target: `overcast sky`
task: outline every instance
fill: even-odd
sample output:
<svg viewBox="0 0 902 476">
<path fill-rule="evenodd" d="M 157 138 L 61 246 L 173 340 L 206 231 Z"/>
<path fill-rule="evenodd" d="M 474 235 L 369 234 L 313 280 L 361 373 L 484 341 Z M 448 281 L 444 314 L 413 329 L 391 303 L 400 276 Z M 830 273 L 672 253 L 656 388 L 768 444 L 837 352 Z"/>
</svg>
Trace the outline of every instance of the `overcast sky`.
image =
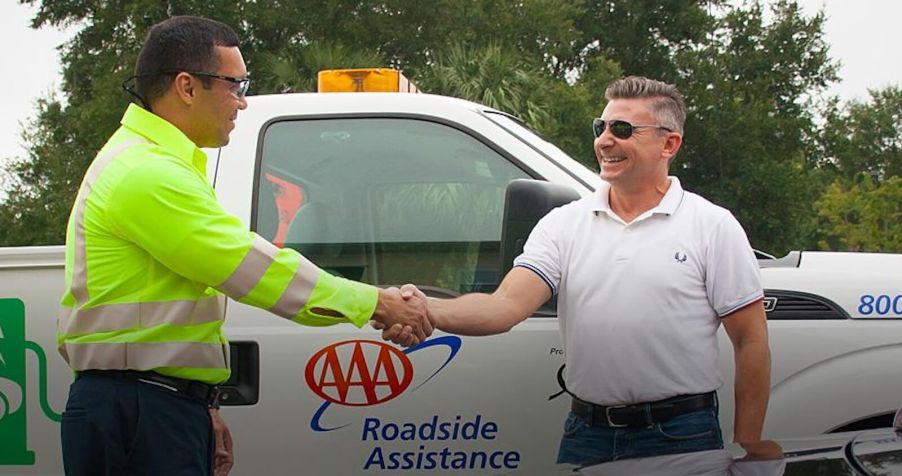
<svg viewBox="0 0 902 476">
<path fill-rule="evenodd" d="M 812 15 L 823 6 L 828 16 L 825 30 L 827 39 L 831 46 L 831 56 L 842 63 L 839 74 L 842 81 L 830 90 L 844 99 L 867 100 L 867 90 L 902 84 L 902 61 L 897 47 L 898 41 L 899 20 L 902 16 L 902 0 L 799 0 L 807 15 Z M 47 95 L 58 88 L 60 83 L 60 71 L 58 46 L 69 38 L 71 32 L 62 32 L 51 29 L 34 30 L 28 27 L 36 9 L 11 0 L 0 1 L 0 44 L 4 44 L 5 84 L 0 89 L 0 159 L 24 155 L 21 136 L 24 124 L 34 116 L 34 99 Z"/>
</svg>

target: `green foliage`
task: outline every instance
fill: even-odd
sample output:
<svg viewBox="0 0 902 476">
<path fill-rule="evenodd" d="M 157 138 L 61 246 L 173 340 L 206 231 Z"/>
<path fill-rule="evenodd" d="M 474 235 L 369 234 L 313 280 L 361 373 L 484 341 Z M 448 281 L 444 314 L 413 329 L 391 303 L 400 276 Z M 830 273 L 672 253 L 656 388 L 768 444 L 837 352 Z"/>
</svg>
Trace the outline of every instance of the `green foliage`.
<svg viewBox="0 0 902 476">
<path fill-rule="evenodd" d="M 724 2 L 720 0 L 635 0 L 631 1 L 615 0 L 585 0 L 583 7 L 587 13 L 576 18 L 576 26 L 580 34 L 579 41 L 575 42 L 571 57 L 564 58 L 563 65 L 568 68 L 581 68 L 584 59 L 599 55 L 617 62 L 625 74 L 646 76 L 674 83 L 677 78 L 674 56 L 682 50 L 694 47 L 704 42 L 713 29 L 715 19 L 709 11 Z"/>
<path fill-rule="evenodd" d="M 114 2 L 98 0 L 61 0 L 55 1 L 19 0 L 28 4 L 40 4 L 33 27 L 79 25 L 78 34 L 62 48 L 64 101 L 45 100 L 25 140 L 29 147 L 29 158 L 8 167 L 8 199 L 0 205 L 0 244 L 62 244 L 65 222 L 84 170 L 115 127 L 129 99 L 118 85 L 132 73 L 137 54 L 149 27 L 171 15 L 195 14 L 223 21 L 235 28 L 242 40 L 242 51 L 253 77 L 251 94 L 313 90 L 315 74 L 320 69 L 373 66 L 400 66 L 410 78 L 428 70 L 439 52 L 453 44 L 465 43 L 475 48 L 501 44 L 512 58 L 528 57 L 543 79 L 542 59 L 566 50 L 575 37 L 572 20 L 579 12 L 576 0 L 525 0 L 520 2 L 437 0 L 433 2 L 342 0 L 313 0 L 267 3 L 245 0 L 225 3 L 194 0 L 125 0 Z M 538 105 L 548 101 L 534 99 L 524 103 L 526 115 L 540 121 L 548 115 Z M 496 91 L 505 102 L 508 91 Z"/>
<path fill-rule="evenodd" d="M 860 182 L 847 187 L 840 181 L 833 182 L 823 195 L 815 204 L 821 238 L 818 243 L 819 249 L 902 253 L 902 176 L 892 176 L 878 185 L 866 175 Z"/>
<path fill-rule="evenodd" d="M 364 68 L 385 64 L 378 54 L 369 51 L 349 48 L 342 43 L 321 42 L 315 44 L 303 45 L 289 44 L 276 53 L 266 51 L 262 53 L 258 65 L 260 73 L 253 76 L 254 85 L 260 84 L 262 89 L 281 93 L 298 92 L 315 92 L 317 73 L 322 70 L 344 68 Z"/>
<path fill-rule="evenodd" d="M 755 247 L 776 254 L 811 245 L 809 226 L 812 202 L 824 185 L 809 163 L 811 133 L 814 129 L 812 95 L 835 77 L 835 67 L 826 56 L 827 46 L 822 37 L 823 15 L 804 19 L 793 2 L 778 2 L 773 9 L 773 20 L 766 24 L 761 6 L 756 4 L 729 12 L 719 23 L 714 38 L 696 50 L 683 52 L 676 60 L 682 75 L 679 84 L 686 97 L 689 110 L 683 149 L 672 167 L 687 187 L 730 209 L 744 226 Z"/>
<path fill-rule="evenodd" d="M 862 176 L 867 176 L 878 183 L 892 177 L 902 175 L 902 88 L 892 86 L 882 90 L 871 91 L 871 103 L 852 102 L 842 109 L 834 100 L 826 114 L 826 124 L 820 136 L 823 152 L 824 165 L 835 168 L 846 182 L 855 182 Z"/>
<path fill-rule="evenodd" d="M 894 86 L 871 92 L 871 101 L 867 103 L 854 101 L 842 108 L 835 101 L 831 102 L 819 140 L 821 151 L 820 157 L 822 168 L 831 172 L 837 177 L 813 205 L 817 213 L 815 231 L 819 239 L 817 245 L 822 249 L 882 252 L 902 252 L 902 89 Z"/>
<path fill-rule="evenodd" d="M 548 140 L 556 145 L 575 159 L 595 170 L 599 169 L 593 148 L 594 136 L 591 130 L 591 122 L 593 118 L 600 116 L 605 104 L 604 91 L 608 84 L 624 75 L 618 63 L 601 56 L 594 56 L 586 62 L 578 80 L 571 85 L 559 80 L 553 84 L 546 100 L 552 120 L 548 125 L 540 130 Z"/>
<path fill-rule="evenodd" d="M 11 162 L 6 170 L 12 179 L 7 191 L 9 197 L 0 207 L 0 243 L 12 245 L 59 244 L 64 242 L 65 232 L 64 227 L 82 177 L 94 155 L 94 144 L 101 143 L 116 129 L 121 108 L 106 118 L 95 102 L 77 110 L 73 108 L 64 109 L 60 102 L 55 100 L 41 100 L 38 104 L 38 117 L 29 126 L 23 137 L 31 147 L 25 160 Z M 82 117 L 100 121 L 90 130 L 81 124 Z"/>
<path fill-rule="evenodd" d="M 465 47 L 461 45 L 452 45 L 445 53 L 438 56 L 433 66 L 424 74 L 417 78 L 422 88 L 432 93 L 465 98 L 478 102 L 487 106 L 518 115 L 529 123 L 541 128 L 550 120 L 542 100 L 547 98 L 547 90 L 550 86 L 550 80 L 535 73 L 537 65 L 511 51 L 507 51 L 499 45 L 491 45 L 478 49 Z"/>
<path fill-rule="evenodd" d="M 19 0 L 40 7 L 32 26 L 78 25 L 78 34 L 61 49 L 64 68 L 63 99 L 43 99 L 25 137 L 29 157 L 8 167 L 8 199 L 0 205 L 0 244 L 61 244 L 66 217 L 84 170 L 115 127 L 128 99 L 118 84 L 130 74 L 148 27 L 174 14 L 192 14 L 215 18 L 234 27 L 242 40 L 242 50 L 253 78 L 251 94 L 314 91 L 316 72 L 322 69 L 383 66 L 400 68 L 425 91 L 462 97 L 514 114 L 550 141 L 587 165 L 596 166 L 589 122 L 603 111 L 605 86 L 623 74 L 638 74 L 676 83 L 686 95 L 689 111 L 684 146 L 672 168 L 687 187 L 734 211 L 757 248 L 778 254 L 790 249 L 817 246 L 875 249 L 894 245 L 856 237 L 863 231 L 892 233 L 893 227 L 876 220 L 877 200 L 897 199 L 900 158 L 902 93 L 897 87 L 873 92 L 870 104 L 819 103 L 818 99 L 837 72 L 823 37 L 824 16 L 804 17 L 793 0 L 776 1 L 767 16 L 759 0 L 737 4 L 721 0 L 433 0 L 296 0 L 271 3 L 243 0 L 224 3 L 195 0 Z M 865 218 L 847 219 L 844 207 Z M 822 128 L 816 119 L 823 110 Z"/>
<path fill-rule="evenodd" d="M 578 160 L 589 166 L 595 166 L 596 162 L 592 147 L 593 139 L 590 128 L 592 118 L 600 114 L 603 104 L 603 91 L 607 84 L 623 75 L 616 63 L 597 56 L 588 62 L 577 82 L 570 84 L 545 72 L 537 60 L 522 56 L 496 43 L 483 47 L 466 47 L 462 45 L 452 45 L 416 80 L 422 89 L 429 92 L 468 99 L 515 115 L 544 137 Z"/>
</svg>

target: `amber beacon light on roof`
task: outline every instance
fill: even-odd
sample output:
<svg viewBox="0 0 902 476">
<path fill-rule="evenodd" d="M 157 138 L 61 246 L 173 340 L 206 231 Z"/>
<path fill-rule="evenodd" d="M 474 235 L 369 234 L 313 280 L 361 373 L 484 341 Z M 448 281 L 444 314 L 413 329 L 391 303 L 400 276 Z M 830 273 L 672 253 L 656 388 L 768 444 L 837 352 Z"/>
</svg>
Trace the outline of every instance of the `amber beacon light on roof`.
<svg viewBox="0 0 902 476">
<path fill-rule="evenodd" d="M 395 92 L 418 93 L 419 91 L 415 84 L 408 79 L 398 70 L 387 68 L 368 68 L 364 69 L 345 69 L 325 70 L 318 72 L 318 92 Z"/>
</svg>

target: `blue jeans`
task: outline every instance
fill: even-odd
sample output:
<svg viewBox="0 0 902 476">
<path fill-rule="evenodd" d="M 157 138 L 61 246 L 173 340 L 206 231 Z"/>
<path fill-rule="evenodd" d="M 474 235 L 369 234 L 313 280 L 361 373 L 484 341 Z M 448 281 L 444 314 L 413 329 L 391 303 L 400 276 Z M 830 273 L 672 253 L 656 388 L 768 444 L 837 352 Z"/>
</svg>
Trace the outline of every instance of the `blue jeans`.
<svg viewBox="0 0 902 476">
<path fill-rule="evenodd" d="M 621 459 L 710 450 L 723 448 L 723 441 L 718 419 L 717 407 L 686 413 L 648 427 L 614 428 L 603 426 L 591 426 L 585 419 L 570 413 L 565 423 L 557 462 L 585 466 L 589 466 Z"/>
</svg>

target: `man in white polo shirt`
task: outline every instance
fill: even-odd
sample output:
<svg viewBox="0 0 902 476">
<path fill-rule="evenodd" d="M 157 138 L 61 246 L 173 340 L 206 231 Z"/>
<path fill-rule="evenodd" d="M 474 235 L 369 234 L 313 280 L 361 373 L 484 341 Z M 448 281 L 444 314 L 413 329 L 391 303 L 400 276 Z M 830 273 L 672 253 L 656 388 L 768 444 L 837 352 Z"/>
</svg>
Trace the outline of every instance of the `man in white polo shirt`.
<svg viewBox="0 0 902 476">
<path fill-rule="evenodd" d="M 645 78 L 629 77 L 614 82 L 605 93 L 609 101 L 601 117 L 594 121 L 594 147 L 605 184 L 594 194 L 549 212 L 532 231 L 522 254 L 494 294 L 469 294 L 452 300 L 429 300 L 436 328 L 466 336 L 502 333 L 528 317 L 554 294 L 558 294 L 558 314 L 566 352 L 566 386 L 573 397 L 572 410 L 566 422 L 558 462 L 588 465 L 618 459 L 721 448 L 723 444 L 718 422 L 716 390 L 723 384 L 717 368 L 718 349 L 716 333 L 722 322 L 735 348 L 735 442 L 760 441 L 769 393 L 770 358 L 758 265 L 743 229 L 730 212 L 682 188 L 678 178 L 668 176 L 669 164 L 681 146 L 685 107 L 677 87 Z M 386 329 L 383 336 L 394 339 L 398 329 Z M 424 296 L 410 286 L 404 291 Z"/>
</svg>

